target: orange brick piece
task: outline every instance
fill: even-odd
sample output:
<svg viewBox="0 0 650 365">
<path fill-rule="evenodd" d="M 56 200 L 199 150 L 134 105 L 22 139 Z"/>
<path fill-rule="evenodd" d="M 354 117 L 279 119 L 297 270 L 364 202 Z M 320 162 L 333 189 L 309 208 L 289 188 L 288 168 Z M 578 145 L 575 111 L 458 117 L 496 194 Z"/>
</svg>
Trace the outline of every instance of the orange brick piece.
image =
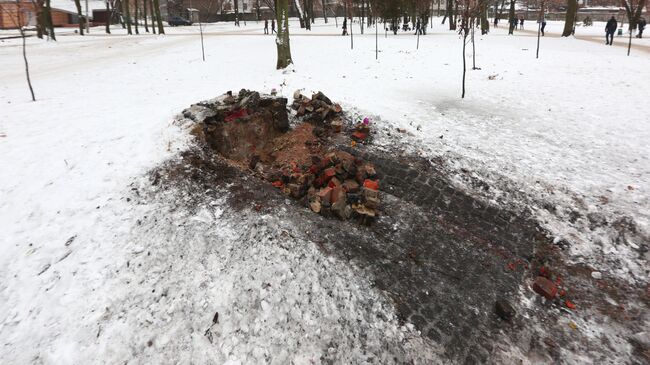
<svg viewBox="0 0 650 365">
<path fill-rule="evenodd" d="M 535 281 L 533 285 L 533 290 L 537 293 L 545 297 L 550 300 L 556 297 L 558 289 L 556 285 L 548 279 L 542 276 L 538 276 Z"/>
</svg>

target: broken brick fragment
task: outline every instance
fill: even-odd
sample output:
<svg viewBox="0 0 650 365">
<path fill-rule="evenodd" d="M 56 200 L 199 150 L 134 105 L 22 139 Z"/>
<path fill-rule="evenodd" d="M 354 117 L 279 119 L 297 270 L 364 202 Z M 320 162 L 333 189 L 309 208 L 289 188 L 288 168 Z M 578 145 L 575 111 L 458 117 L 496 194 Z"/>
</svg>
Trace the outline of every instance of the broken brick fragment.
<svg viewBox="0 0 650 365">
<path fill-rule="evenodd" d="M 341 200 L 345 202 L 346 202 L 346 196 L 345 192 L 341 186 L 337 186 L 337 187 L 332 188 L 330 201 L 331 200 L 332 205 Z"/>
<path fill-rule="evenodd" d="M 282 181 L 278 180 L 272 183 L 273 186 L 277 188 L 281 188 L 285 185 L 284 184 Z"/>
<path fill-rule="evenodd" d="M 540 295 L 545 297 L 551 301 L 556 296 L 558 291 L 557 287 L 553 282 L 546 278 L 542 276 L 538 276 L 533 284 L 533 290 Z"/>
<path fill-rule="evenodd" d="M 334 177 L 329 181 L 328 185 L 329 187 L 334 188 L 341 186 L 341 182 L 335 177 Z"/>
<path fill-rule="evenodd" d="M 333 188 L 327 187 L 320 189 L 317 194 L 320 199 L 322 205 L 330 205 L 331 203 L 331 197 L 332 189 Z"/>
<path fill-rule="evenodd" d="M 360 188 L 359 184 L 354 180 L 348 179 L 349 180 L 345 180 L 342 186 L 348 193 L 355 193 L 359 192 Z"/>
<path fill-rule="evenodd" d="M 366 188 L 372 190 L 379 190 L 379 184 L 377 180 L 365 179 L 363 185 Z"/>
<path fill-rule="evenodd" d="M 576 306 L 574 303 L 568 300 L 565 300 L 565 304 L 567 308 L 574 310 L 575 310 Z"/>
<path fill-rule="evenodd" d="M 358 142 L 364 141 L 367 137 L 367 134 L 359 131 L 356 131 L 352 133 L 351 137 Z"/>
</svg>

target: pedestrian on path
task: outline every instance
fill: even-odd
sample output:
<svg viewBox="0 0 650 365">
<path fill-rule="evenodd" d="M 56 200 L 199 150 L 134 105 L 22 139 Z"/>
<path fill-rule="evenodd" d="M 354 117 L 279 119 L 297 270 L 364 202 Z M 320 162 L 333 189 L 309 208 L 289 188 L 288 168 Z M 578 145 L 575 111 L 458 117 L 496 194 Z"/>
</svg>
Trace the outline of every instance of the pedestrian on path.
<svg viewBox="0 0 650 365">
<path fill-rule="evenodd" d="M 268 28 L 269 24 L 268 23 L 268 19 L 265 18 L 264 25 L 264 34 L 269 34 L 269 30 Z"/>
<path fill-rule="evenodd" d="M 494 27 L 497 28 L 498 26 L 498 18 L 499 17 L 495 16 L 494 23 Z"/>
<path fill-rule="evenodd" d="M 524 28 L 524 19 L 522 16 L 520 19 L 520 29 L 523 30 Z"/>
<path fill-rule="evenodd" d="M 348 35 L 347 28 L 347 18 L 345 18 L 342 27 L 342 35 L 344 36 Z"/>
<path fill-rule="evenodd" d="M 610 17 L 612 18 L 606 23 L 605 31 L 606 29 L 606 45 L 612 45 L 613 41 L 614 35 L 617 29 L 617 22 L 614 16 Z"/>
<path fill-rule="evenodd" d="M 420 35 L 422 34 L 421 23 L 419 19 L 418 19 L 416 23 L 416 28 L 415 35 Z"/>
<path fill-rule="evenodd" d="M 271 26 L 271 34 L 277 34 L 275 27 L 275 19 L 272 19 Z"/>
<path fill-rule="evenodd" d="M 643 18 L 641 18 L 638 23 L 638 33 L 637 38 L 642 38 L 642 35 L 646 25 L 646 20 Z"/>
<path fill-rule="evenodd" d="M 544 36 L 545 29 L 546 25 L 547 24 L 545 19 L 543 17 L 541 25 L 541 35 Z"/>
</svg>

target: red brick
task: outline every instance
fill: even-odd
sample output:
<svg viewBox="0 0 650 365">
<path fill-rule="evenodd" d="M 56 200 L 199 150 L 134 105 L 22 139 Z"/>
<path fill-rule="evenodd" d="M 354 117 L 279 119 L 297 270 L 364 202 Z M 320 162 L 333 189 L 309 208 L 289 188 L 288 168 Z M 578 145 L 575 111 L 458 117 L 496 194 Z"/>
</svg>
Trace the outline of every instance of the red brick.
<svg viewBox="0 0 650 365">
<path fill-rule="evenodd" d="M 332 205 L 336 203 L 337 201 L 346 199 L 346 195 L 345 192 L 341 186 L 336 186 L 338 187 L 333 188 L 331 194 L 331 203 Z"/>
<path fill-rule="evenodd" d="M 337 188 L 335 187 L 341 186 L 341 184 L 339 180 L 335 177 L 334 177 L 329 181 L 328 186 L 332 188 Z"/>
<path fill-rule="evenodd" d="M 329 187 L 325 187 L 320 190 L 317 195 L 318 195 L 321 201 L 321 203 L 326 205 L 330 205 L 332 192 L 332 188 Z"/>
<path fill-rule="evenodd" d="M 548 299 L 552 299 L 556 297 L 558 291 L 557 287 L 553 282 L 546 278 L 542 276 L 538 276 L 535 281 L 533 285 L 533 290 L 537 293 L 547 298 Z"/>
<path fill-rule="evenodd" d="M 356 131 L 352 133 L 352 138 L 356 140 L 361 141 L 365 140 L 367 138 L 367 134 L 359 131 Z"/>
<path fill-rule="evenodd" d="M 365 179 L 363 185 L 364 187 L 373 190 L 379 190 L 379 184 L 377 180 Z"/>
</svg>

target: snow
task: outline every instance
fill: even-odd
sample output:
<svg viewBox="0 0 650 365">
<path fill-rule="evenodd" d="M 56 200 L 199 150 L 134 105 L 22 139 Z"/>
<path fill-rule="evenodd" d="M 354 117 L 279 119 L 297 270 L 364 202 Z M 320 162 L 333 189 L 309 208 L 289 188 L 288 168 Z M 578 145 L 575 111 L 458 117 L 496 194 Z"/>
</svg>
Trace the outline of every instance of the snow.
<svg viewBox="0 0 650 365">
<path fill-rule="evenodd" d="M 435 29 L 417 42 L 408 34 L 379 38 L 379 61 L 375 60 L 374 29 L 361 36 L 355 28 L 353 50 L 330 18 L 330 25 L 316 24 L 311 33 L 297 29 L 297 19 L 291 22 L 291 48 L 295 64 L 289 72 L 275 71 L 275 37 L 262 35 L 263 23 L 248 22 L 248 27 L 235 28 L 229 24 L 205 24 L 206 62 L 202 62 L 198 27 L 166 28 L 167 36 L 127 36 L 116 27 L 110 37 L 94 27 L 89 36 L 62 35 L 56 43 L 29 38 L 27 50 L 37 102 L 32 103 L 25 83 L 19 38 L 0 41 L 0 230 L 0 316 L 1 358 L 8 363 L 117 363 L 135 359 L 135 363 L 194 363 L 319 362 L 323 355 L 345 363 L 390 362 L 394 356 L 430 364 L 438 349 L 410 328 L 400 328 L 390 305 L 355 268 L 327 257 L 279 218 L 244 212 L 236 220 L 221 200 L 190 213 L 174 207 L 172 196 L 167 201 L 132 201 L 130 186 L 147 186 L 144 173 L 188 147 L 187 131 L 172 124 L 173 116 L 194 102 L 244 88 L 277 92 L 290 97 L 295 89 L 319 90 L 387 130 L 407 129 L 406 147 L 429 157 L 443 156 L 458 175 L 457 183 L 472 189 L 459 171 L 465 169 L 493 183 L 496 202 L 528 204 L 557 236 L 571 240 L 572 258 L 610 266 L 594 268 L 603 274 L 647 282 L 647 259 L 637 255 L 638 235 L 620 244 L 610 230 L 588 229 L 587 213 L 602 215 L 609 222 L 628 215 L 644 233 L 649 225 L 650 152 L 647 110 L 643 109 L 650 87 L 646 63 L 650 40 L 637 40 L 629 58 L 623 46 L 604 46 L 598 23 L 579 38 L 559 39 L 560 22 L 549 22 L 547 36 L 541 40 L 540 59 L 535 59 L 536 32 L 523 31 L 509 37 L 504 24 L 485 37 L 477 36 L 477 66 L 482 69 L 468 72 L 467 98 L 460 100 L 461 40 L 434 20 Z M 552 213 L 534 204 L 544 200 L 557 209 Z M 367 334 L 366 352 L 359 351 L 361 332 Z M 567 222 L 572 210 L 583 214 L 575 223 Z M 215 310 L 220 313 L 219 325 L 210 326 Z M 211 327 L 213 344 L 203 334 Z"/>
</svg>

